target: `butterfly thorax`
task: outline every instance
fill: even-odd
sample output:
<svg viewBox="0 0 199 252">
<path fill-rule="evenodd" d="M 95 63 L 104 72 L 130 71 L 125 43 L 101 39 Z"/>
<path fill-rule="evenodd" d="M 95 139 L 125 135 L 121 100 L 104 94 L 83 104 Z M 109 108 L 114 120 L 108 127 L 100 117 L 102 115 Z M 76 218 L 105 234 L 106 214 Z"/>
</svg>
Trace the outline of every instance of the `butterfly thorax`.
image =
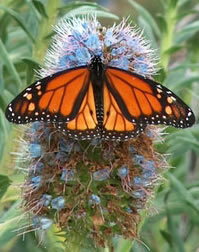
<svg viewBox="0 0 199 252">
<path fill-rule="evenodd" d="M 104 82 L 105 66 L 102 61 L 100 57 L 101 56 L 94 56 L 91 61 L 91 63 L 89 67 L 91 74 L 91 79 L 93 87 L 94 96 L 96 109 L 96 113 L 97 119 L 99 126 L 102 126 L 103 120 L 103 88 Z"/>
</svg>

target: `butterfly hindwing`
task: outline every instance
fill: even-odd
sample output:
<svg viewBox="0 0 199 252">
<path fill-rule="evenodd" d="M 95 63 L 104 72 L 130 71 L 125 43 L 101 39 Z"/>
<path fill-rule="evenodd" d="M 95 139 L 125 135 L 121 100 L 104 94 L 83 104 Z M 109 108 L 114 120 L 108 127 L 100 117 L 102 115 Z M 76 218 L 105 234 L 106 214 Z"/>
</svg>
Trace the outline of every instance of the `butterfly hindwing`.
<svg viewBox="0 0 199 252">
<path fill-rule="evenodd" d="M 165 87 L 160 84 L 131 72 L 112 67 L 108 67 L 106 71 L 106 80 L 107 86 L 109 90 L 115 99 L 118 105 L 126 119 L 131 122 L 138 124 L 160 124 L 171 125 L 175 127 L 182 127 L 180 128 L 190 127 L 194 123 L 195 119 L 194 115 L 191 109 L 177 96 L 171 91 Z"/>
<path fill-rule="evenodd" d="M 6 116 L 8 120 L 18 124 L 22 124 L 36 121 L 53 122 L 65 122 L 73 120 L 76 116 L 79 111 L 81 105 L 85 96 L 88 91 L 89 86 L 90 72 L 86 66 L 67 70 L 60 72 L 42 79 L 34 83 L 28 87 L 21 93 L 11 102 L 7 108 L 6 112 Z"/>
<path fill-rule="evenodd" d="M 104 90 L 103 89 L 104 105 L 104 109 L 103 128 L 102 137 L 106 139 L 112 139 L 123 140 L 127 139 L 132 138 L 140 134 L 146 127 L 146 125 L 139 124 L 135 124 L 126 119 L 118 105 L 114 97 L 107 87 L 107 83 L 105 82 L 103 86 Z"/>
<path fill-rule="evenodd" d="M 67 123 L 63 123 L 61 122 L 57 123 L 57 127 L 58 129 L 62 129 L 69 137 L 72 137 L 78 139 L 87 139 L 96 138 L 100 137 L 99 129 L 97 126 L 96 110 L 93 91 L 92 83 L 90 81 L 89 85 L 88 90 L 85 95 L 81 105 L 75 118 Z"/>
</svg>

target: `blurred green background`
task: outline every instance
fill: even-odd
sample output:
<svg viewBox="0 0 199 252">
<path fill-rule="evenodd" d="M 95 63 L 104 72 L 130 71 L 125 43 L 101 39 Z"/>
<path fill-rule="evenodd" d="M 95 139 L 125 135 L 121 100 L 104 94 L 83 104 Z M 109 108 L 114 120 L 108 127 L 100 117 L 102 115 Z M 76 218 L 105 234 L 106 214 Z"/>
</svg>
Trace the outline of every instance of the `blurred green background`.
<svg viewBox="0 0 199 252">
<path fill-rule="evenodd" d="M 25 222 L 20 205 L 20 185 L 24 179 L 23 167 L 20 161 L 20 150 L 18 150 L 18 140 L 22 134 L 23 126 L 13 127 L 5 120 L 4 111 L 7 105 L 25 86 L 30 84 L 34 78 L 34 70 L 41 64 L 52 35 L 52 26 L 63 16 L 79 15 L 95 12 L 103 24 L 108 26 L 120 21 L 122 17 L 129 17 L 129 21 L 141 28 L 145 37 L 150 40 L 160 59 L 159 72 L 155 78 L 179 95 L 185 102 L 191 106 L 197 118 L 199 113 L 199 0 L 114 0 L 88 1 L 18 0 L 0 0 L 0 7 L 0 248 L 0 252 L 65 251 L 60 238 L 56 236 L 53 228 L 43 235 L 43 242 L 38 246 L 38 240 L 34 233 L 27 233 L 25 237 L 19 234 L 16 230 L 23 226 Z M 147 214 L 143 213 L 143 223 L 140 232 L 140 239 L 132 243 L 119 238 L 114 239 L 115 252 L 139 251 L 166 252 L 199 251 L 199 141 L 199 126 L 197 122 L 193 127 L 185 130 L 167 129 L 168 135 L 164 136 L 165 142 L 156 145 L 158 151 L 165 154 L 171 168 L 168 172 L 165 167 L 165 179 L 157 189 L 154 199 L 149 203 Z M 96 249 L 93 251 L 109 251 L 101 249 Z"/>
</svg>

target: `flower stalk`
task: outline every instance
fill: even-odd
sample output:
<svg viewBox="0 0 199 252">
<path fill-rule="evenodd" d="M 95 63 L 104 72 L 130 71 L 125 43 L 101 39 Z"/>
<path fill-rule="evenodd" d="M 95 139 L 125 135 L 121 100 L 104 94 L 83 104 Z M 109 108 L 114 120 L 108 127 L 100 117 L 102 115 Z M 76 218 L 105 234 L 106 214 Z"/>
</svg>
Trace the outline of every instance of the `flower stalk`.
<svg viewBox="0 0 199 252">
<path fill-rule="evenodd" d="M 79 251 L 82 247 L 89 249 L 99 247 L 112 249 L 112 238 L 118 235 L 130 240 L 137 239 L 138 235 L 138 226 L 141 220 L 140 213 L 147 208 L 149 201 L 153 197 L 155 186 L 160 182 L 162 169 L 167 165 L 162 156 L 157 154 L 152 145 L 160 136 L 158 128 L 154 127 L 147 127 L 145 131 L 137 137 L 123 142 L 95 139 L 84 141 L 74 140 L 60 131 L 51 123 L 35 122 L 25 133 L 23 144 L 25 164 L 28 165 L 26 181 L 22 187 L 23 197 L 23 207 L 32 221 L 31 227 L 35 230 L 40 230 L 44 232 L 55 225 L 63 235 L 67 251 Z M 133 71 L 144 76 L 150 77 L 156 70 L 156 61 L 154 54 L 149 45 L 142 37 L 140 32 L 123 21 L 119 25 L 108 28 L 102 27 L 95 17 L 85 17 L 81 19 L 62 20 L 55 28 L 56 34 L 52 44 L 46 56 L 44 66 L 38 73 L 40 79 L 44 77 L 65 69 L 89 64 L 92 54 L 99 55 L 107 65 L 118 67 L 125 70 Z"/>
</svg>

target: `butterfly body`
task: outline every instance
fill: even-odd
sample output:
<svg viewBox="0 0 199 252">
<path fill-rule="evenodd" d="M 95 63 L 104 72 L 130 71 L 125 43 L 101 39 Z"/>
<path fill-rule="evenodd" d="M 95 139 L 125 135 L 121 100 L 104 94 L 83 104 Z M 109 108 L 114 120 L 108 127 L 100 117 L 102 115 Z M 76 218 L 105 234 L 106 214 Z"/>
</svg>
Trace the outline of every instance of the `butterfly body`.
<svg viewBox="0 0 199 252">
<path fill-rule="evenodd" d="M 91 62 L 91 63 L 89 66 L 90 73 L 94 96 L 96 113 L 97 120 L 99 128 L 99 129 L 103 127 L 103 114 L 104 116 L 103 109 L 104 111 L 103 104 L 103 88 L 104 82 L 105 66 L 102 62 L 101 58 L 99 56 L 95 56 Z"/>
<path fill-rule="evenodd" d="M 6 112 L 6 116 L 9 121 L 18 124 L 23 124 L 36 121 L 43 121 L 49 123 L 54 123 L 58 129 L 62 130 L 70 137 L 77 139 L 88 139 L 97 138 L 111 140 L 126 140 L 134 137 L 138 135 L 150 124 L 162 124 L 182 128 L 190 127 L 194 123 L 195 119 L 193 112 L 183 101 L 170 90 L 158 83 L 132 72 L 106 65 L 102 61 L 101 56 L 94 56 L 89 65 L 82 66 L 62 71 L 46 77 L 34 83 L 19 94 L 8 106 Z"/>
</svg>

